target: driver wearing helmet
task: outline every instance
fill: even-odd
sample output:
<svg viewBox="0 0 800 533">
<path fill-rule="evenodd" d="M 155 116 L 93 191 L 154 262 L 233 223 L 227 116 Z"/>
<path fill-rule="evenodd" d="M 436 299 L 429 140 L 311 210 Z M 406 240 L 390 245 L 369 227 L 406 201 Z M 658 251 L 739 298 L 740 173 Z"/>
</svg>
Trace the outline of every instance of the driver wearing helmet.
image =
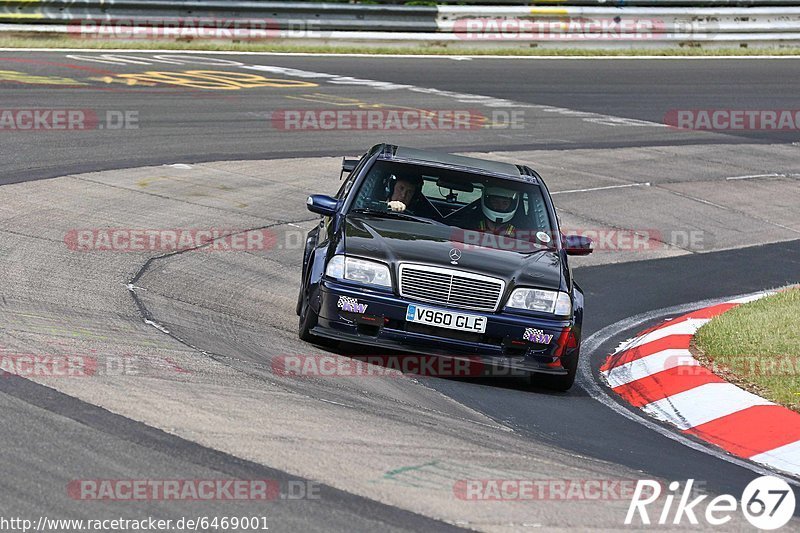
<svg viewBox="0 0 800 533">
<path fill-rule="evenodd" d="M 520 193 L 506 188 L 494 186 L 489 186 L 484 189 L 481 201 L 481 209 L 484 216 L 480 220 L 477 227 L 478 230 L 508 237 L 513 237 L 515 233 L 515 229 L 511 221 L 516 213 L 519 206 Z"/>
</svg>

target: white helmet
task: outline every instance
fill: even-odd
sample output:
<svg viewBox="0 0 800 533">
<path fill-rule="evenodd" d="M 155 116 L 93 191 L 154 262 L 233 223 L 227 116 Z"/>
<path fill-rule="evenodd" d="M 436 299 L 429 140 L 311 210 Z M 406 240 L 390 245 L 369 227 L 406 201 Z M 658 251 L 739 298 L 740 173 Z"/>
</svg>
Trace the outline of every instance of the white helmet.
<svg viewBox="0 0 800 533">
<path fill-rule="evenodd" d="M 489 186 L 485 188 L 481 201 L 482 210 L 485 216 L 494 223 L 500 224 L 509 222 L 515 214 L 519 203 L 519 193 L 502 187 Z M 491 196 L 497 196 L 509 199 L 510 203 L 507 211 L 500 211 L 491 209 L 487 204 L 487 198 Z"/>
</svg>

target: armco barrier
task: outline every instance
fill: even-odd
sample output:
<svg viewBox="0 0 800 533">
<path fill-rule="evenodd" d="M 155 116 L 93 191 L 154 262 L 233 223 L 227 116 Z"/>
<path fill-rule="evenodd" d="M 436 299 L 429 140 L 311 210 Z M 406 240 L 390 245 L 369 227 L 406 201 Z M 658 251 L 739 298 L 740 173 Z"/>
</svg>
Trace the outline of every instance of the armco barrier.
<svg viewBox="0 0 800 533">
<path fill-rule="evenodd" d="M 279 27 L 313 26 L 322 30 L 416 31 L 421 32 L 436 32 L 437 7 L 431 6 L 370 5 L 305 2 L 279 2 L 208 0 L 177 1 L 155 0 L 44 0 L 35 1 L 7 0 L 0 2 L 0 22 L 12 23 L 16 22 L 56 24 L 67 24 L 83 20 L 124 20 L 139 23 L 161 23 L 172 20 L 201 19 L 205 20 L 226 19 L 262 21 L 267 20 Z"/>
<path fill-rule="evenodd" d="M 751 35 L 765 33 L 800 35 L 800 7 L 703 8 L 645 7 L 590 7 L 574 6 L 564 7 L 456 6 L 440 6 L 437 25 L 440 32 L 453 33 L 472 40 L 541 40 L 552 39 L 562 34 L 577 33 L 585 35 L 608 33 L 616 27 L 618 32 L 638 32 L 652 39 L 661 40 L 684 39 L 702 41 L 727 40 L 718 34 Z"/>
<path fill-rule="evenodd" d="M 748 5 L 752 7 L 674 7 L 689 0 L 625 0 L 625 7 L 614 7 L 621 2 L 599 3 L 603 0 L 568 0 L 569 6 L 475 5 L 414 6 L 383 2 L 376 4 L 201 0 L 182 1 L 146 0 L 0 0 L 0 32 L 17 34 L 62 33 L 89 38 L 115 24 L 137 28 L 166 28 L 189 25 L 212 27 L 220 21 L 235 22 L 237 33 L 180 35 L 179 39 L 204 38 L 243 40 L 264 38 L 266 26 L 270 38 L 349 43 L 374 42 L 400 44 L 438 43 L 463 47 L 533 46 L 641 47 L 712 44 L 730 46 L 800 44 L 800 0 L 699 0 L 692 5 Z M 163 31 L 153 33 L 160 39 L 176 34 Z M 103 37 L 126 37 L 107 30 Z M 145 30 L 132 38 L 150 38 Z M 260 31 L 248 33 L 250 27 Z"/>
</svg>

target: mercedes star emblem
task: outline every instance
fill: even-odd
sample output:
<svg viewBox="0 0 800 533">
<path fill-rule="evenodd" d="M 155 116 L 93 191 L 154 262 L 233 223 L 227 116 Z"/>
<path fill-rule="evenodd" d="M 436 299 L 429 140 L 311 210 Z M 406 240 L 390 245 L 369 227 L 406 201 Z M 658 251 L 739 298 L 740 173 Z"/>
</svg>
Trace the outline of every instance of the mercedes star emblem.
<svg viewBox="0 0 800 533">
<path fill-rule="evenodd" d="M 462 255 L 461 251 L 455 248 L 454 248 L 450 250 L 449 255 L 451 262 L 451 264 L 455 265 L 461 257 Z"/>
</svg>

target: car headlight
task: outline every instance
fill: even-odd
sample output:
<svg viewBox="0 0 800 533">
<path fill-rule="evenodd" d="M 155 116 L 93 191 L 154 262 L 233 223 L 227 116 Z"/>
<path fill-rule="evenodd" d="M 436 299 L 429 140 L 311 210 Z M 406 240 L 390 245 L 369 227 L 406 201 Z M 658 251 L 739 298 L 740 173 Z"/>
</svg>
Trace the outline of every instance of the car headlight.
<svg viewBox="0 0 800 533">
<path fill-rule="evenodd" d="M 561 316 L 566 316 L 570 315 L 572 310 L 570 296 L 566 293 L 558 291 L 552 291 L 536 289 L 518 288 L 513 291 L 506 306 L 509 308 L 522 309 L 541 312 L 550 313 Z"/>
<path fill-rule="evenodd" d="M 364 284 L 390 288 L 392 287 L 390 271 L 387 265 L 377 262 L 359 259 L 342 255 L 336 255 L 329 262 L 326 269 L 326 275 L 333 278 L 358 282 Z"/>
</svg>

